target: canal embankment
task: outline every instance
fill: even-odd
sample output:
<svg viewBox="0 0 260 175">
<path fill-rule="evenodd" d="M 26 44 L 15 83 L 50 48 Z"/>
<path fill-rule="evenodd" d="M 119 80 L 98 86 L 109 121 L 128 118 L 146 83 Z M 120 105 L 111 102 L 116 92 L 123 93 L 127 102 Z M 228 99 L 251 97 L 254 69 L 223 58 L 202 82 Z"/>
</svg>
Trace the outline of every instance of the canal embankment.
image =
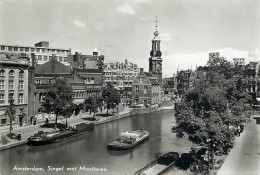
<svg viewBox="0 0 260 175">
<path fill-rule="evenodd" d="M 11 139 L 6 143 L 0 142 L 0 151 L 3 150 L 22 145 L 26 144 L 29 142 L 27 140 L 30 136 L 39 131 L 50 131 L 55 129 L 49 128 L 42 128 L 40 125 L 43 123 L 40 123 L 36 125 L 26 125 L 28 126 L 14 128 L 13 133 L 18 133 L 19 130 L 22 134 L 22 140 L 18 141 L 17 139 Z M 92 122 L 96 125 L 97 125 L 120 119 L 134 115 L 139 114 L 144 114 L 162 110 L 164 110 L 163 107 L 156 107 L 152 108 L 138 108 L 134 109 L 130 108 L 126 108 L 122 111 L 109 116 L 105 117 L 96 116 L 96 121 Z M 68 123 L 74 125 L 81 123 L 90 123 L 93 121 L 87 120 L 85 119 L 87 118 L 91 118 L 94 116 L 84 113 L 82 113 L 79 117 L 75 116 L 68 119 Z M 5 128 L 5 130 L 0 130 L 0 136 L 4 136 L 9 132 L 8 128 Z"/>
</svg>

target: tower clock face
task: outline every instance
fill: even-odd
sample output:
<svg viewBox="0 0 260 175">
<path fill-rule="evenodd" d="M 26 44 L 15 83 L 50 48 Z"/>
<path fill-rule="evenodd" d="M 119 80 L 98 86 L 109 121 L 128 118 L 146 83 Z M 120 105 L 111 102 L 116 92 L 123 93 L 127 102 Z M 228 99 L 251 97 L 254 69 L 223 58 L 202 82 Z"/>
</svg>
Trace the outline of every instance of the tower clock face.
<svg viewBox="0 0 260 175">
<path fill-rule="evenodd" d="M 161 55 L 161 51 L 157 51 L 156 54 L 157 57 L 161 57 L 162 53 Z"/>
</svg>

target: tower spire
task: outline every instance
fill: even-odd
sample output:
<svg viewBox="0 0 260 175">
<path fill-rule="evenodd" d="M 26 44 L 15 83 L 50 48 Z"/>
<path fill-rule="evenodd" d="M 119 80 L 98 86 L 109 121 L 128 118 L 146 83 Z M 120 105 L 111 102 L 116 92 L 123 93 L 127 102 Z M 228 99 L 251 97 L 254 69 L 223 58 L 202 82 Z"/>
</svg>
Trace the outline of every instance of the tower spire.
<svg viewBox="0 0 260 175">
<path fill-rule="evenodd" d="M 157 16 L 156 15 L 156 20 L 154 21 L 156 24 L 155 26 L 157 30 L 157 23 L 160 21 L 157 20 Z"/>
</svg>

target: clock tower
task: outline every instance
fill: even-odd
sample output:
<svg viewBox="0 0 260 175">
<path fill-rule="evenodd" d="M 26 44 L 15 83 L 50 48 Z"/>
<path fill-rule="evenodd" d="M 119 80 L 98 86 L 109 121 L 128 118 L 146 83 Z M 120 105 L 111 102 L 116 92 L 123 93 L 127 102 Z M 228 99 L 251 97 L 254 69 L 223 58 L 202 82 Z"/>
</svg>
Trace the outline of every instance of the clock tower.
<svg viewBox="0 0 260 175">
<path fill-rule="evenodd" d="M 154 38 L 152 40 L 152 49 L 150 53 L 149 64 L 149 72 L 156 76 L 157 77 L 160 84 L 161 87 L 162 85 L 162 60 L 161 56 L 162 54 L 160 50 L 160 41 L 161 41 L 158 36 L 159 36 L 159 33 L 157 29 L 157 16 L 156 19 L 156 28 L 154 34 Z"/>
</svg>

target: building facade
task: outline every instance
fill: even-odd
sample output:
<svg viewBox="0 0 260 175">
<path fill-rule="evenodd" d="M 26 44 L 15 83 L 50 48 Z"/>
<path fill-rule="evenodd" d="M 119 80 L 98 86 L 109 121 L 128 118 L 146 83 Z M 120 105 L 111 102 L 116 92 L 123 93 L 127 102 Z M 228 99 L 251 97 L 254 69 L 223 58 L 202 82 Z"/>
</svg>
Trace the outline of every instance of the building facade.
<svg viewBox="0 0 260 175">
<path fill-rule="evenodd" d="M 15 110 L 14 123 L 18 123 L 21 126 L 28 122 L 29 116 L 33 115 L 33 109 L 29 107 L 33 103 L 33 99 L 30 95 L 34 93 L 33 78 L 31 74 L 33 69 L 30 61 L 32 58 L 19 55 L 20 54 L 10 54 L 2 52 L 0 54 L 0 126 L 6 125 L 10 123 L 10 117 L 4 114 L 8 106 L 10 105 L 9 100 L 11 97 L 14 101 L 14 106 Z"/>
<path fill-rule="evenodd" d="M 49 42 L 45 41 L 43 41 L 36 43 L 35 46 L 27 46 L 9 45 L 1 44 L 0 47 L 0 52 L 2 52 L 12 54 L 20 54 L 23 56 L 27 56 L 29 57 L 33 52 L 35 55 L 35 59 L 36 63 L 40 65 L 45 63 L 51 60 L 52 55 L 55 54 L 57 58 L 58 61 L 68 66 L 69 65 L 68 60 L 68 55 L 71 54 L 71 49 L 69 49 L 53 48 L 49 47 Z"/>
<path fill-rule="evenodd" d="M 132 103 L 133 105 L 137 105 L 145 108 L 149 107 L 153 108 L 160 107 L 161 105 L 162 98 L 161 95 L 161 87 L 157 78 L 157 77 L 152 74 L 148 72 L 144 72 L 142 67 L 140 70 L 140 72 L 133 82 L 132 91 Z"/>
<path fill-rule="evenodd" d="M 117 62 L 115 63 L 105 63 L 104 68 L 103 76 L 104 80 L 104 86 L 106 86 L 108 84 L 112 84 L 114 87 L 115 88 L 120 91 L 121 97 L 121 103 L 128 104 L 131 102 L 132 86 L 132 84 L 134 80 L 137 76 L 139 74 L 140 70 L 137 64 L 133 64 L 133 63 L 127 61 L 127 58 L 124 63 Z"/>
</svg>

